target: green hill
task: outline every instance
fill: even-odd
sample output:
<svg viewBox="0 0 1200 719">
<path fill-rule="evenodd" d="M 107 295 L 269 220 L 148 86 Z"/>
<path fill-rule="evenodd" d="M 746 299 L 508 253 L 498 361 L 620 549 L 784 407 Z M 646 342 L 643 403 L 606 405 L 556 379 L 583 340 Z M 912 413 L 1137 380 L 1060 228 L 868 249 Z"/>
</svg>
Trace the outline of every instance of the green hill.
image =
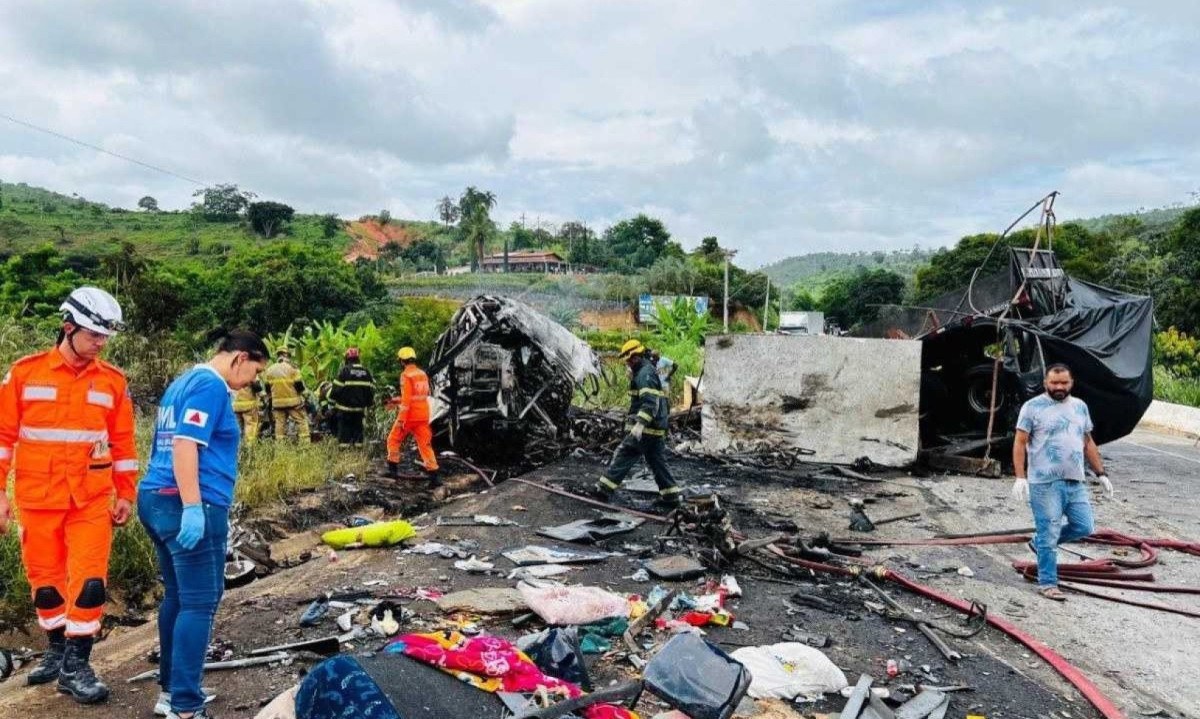
<svg viewBox="0 0 1200 719">
<path fill-rule="evenodd" d="M 1195 206 L 1180 206 L 1120 214 L 1108 214 L 1093 218 L 1069 220 L 1068 222 L 1077 223 L 1090 232 L 1100 232 L 1110 228 L 1119 222 L 1126 222 L 1130 220 L 1137 220 L 1145 231 L 1149 232 L 1170 227 L 1187 211 Z"/>
<path fill-rule="evenodd" d="M 23 184 L 0 183 L 0 256 L 9 256 L 51 243 L 65 256 L 92 257 L 105 254 L 119 247 L 122 242 L 131 242 L 147 257 L 158 259 L 189 256 L 224 255 L 237 246 L 267 242 L 255 234 L 244 219 L 222 222 L 208 221 L 191 211 L 150 212 L 111 207 L 76 196 L 68 196 Z M 302 241 L 316 241 L 325 238 L 320 215 L 296 215 L 288 227 L 286 238 Z M 333 241 L 348 246 L 352 239 L 341 228 Z"/>
<path fill-rule="evenodd" d="M 822 252 L 790 257 L 760 268 L 775 284 L 805 291 L 819 297 L 824 288 L 835 278 L 855 272 L 859 268 L 892 270 L 911 282 L 917 269 L 928 261 L 939 249 L 927 250 L 915 247 L 911 250 L 842 253 Z M 1134 223 L 1136 237 L 1151 238 L 1166 231 L 1191 207 L 1180 206 L 1120 214 L 1109 214 L 1096 217 L 1060 221 L 1060 225 L 1069 223 L 1078 224 L 1091 233 L 1103 232 L 1123 223 Z"/>
<path fill-rule="evenodd" d="M 914 276 L 916 269 L 927 262 L 934 251 L 915 248 L 906 251 L 838 253 L 832 252 L 814 253 L 787 258 L 763 267 L 760 271 L 768 275 L 775 284 L 804 290 L 818 296 L 826 285 L 834 279 L 855 272 L 858 268 L 891 270 L 910 280 Z"/>
</svg>

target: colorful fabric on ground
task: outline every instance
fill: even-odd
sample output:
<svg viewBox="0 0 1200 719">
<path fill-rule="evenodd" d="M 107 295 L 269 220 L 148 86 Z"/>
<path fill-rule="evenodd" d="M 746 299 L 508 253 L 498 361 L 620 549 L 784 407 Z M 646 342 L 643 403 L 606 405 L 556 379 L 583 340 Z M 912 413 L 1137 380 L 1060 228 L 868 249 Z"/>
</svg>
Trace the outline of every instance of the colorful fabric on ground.
<svg viewBox="0 0 1200 719">
<path fill-rule="evenodd" d="M 400 653 L 438 668 L 487 692 L 536 692 L 540 688 L 566 698 L 576 698 L 583 693 L 576 685 L 544 674 L 530 658 L 506 640 L 492 636 L 468 637 L 458 632 L 448 631 L 428 634 L 408 634 L 393 640 L 385 650 L 390 653 Z M 609 704 L 599 704 L 580 711 L 588 719 L 638 719 L 638 715 L 622 707 Z"/>
</svg>

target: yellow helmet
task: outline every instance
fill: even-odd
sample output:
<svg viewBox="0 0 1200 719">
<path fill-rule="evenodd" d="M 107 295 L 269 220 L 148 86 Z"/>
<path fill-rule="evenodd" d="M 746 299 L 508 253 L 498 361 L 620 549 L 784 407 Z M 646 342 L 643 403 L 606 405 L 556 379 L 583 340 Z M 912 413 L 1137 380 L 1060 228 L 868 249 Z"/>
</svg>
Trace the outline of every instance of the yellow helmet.
<svg viewBox="0 0 1200 719">
<path fill-rule="evenodd" d="M 645 352 L 645 348 L 639 340 L 635 339 L 631 339 L 624 343 L 619 354 L 620 359 L 626 359 L 637 354 L 641 354 Z"/>
<path fill-rule="evenodd" d="M 402 361 L 409 360 L 416 360 L 416 355 L 415 350 L 411 347 L 401 347 L 397 353 L 397 358 Z"/>
</svg>

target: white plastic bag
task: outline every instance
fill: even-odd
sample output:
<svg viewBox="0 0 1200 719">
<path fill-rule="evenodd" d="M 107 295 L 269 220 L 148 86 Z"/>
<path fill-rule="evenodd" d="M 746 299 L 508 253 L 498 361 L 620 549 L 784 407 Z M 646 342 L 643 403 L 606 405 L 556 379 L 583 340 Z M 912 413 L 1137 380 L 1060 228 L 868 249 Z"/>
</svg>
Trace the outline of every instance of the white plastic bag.
<svg viewBox="0 0 1200 719">
<path fill-rule="evenodd" d="M 581 586 L 564 586 L 536 587 L 522 582 L 518 588 L 528 607 L 549 625 L 569 625 L 588 624 L 612 617 L 628 616 L 629 607 L 626 598 L 597 587 Z"/>
<path fill-rule="evenodd" d="M 755 699 L 773 698 L 790 700 L 801 695 L 808 697 L 841 691 L 848 683 L 844 673 L 819 650 L 802 643 L 789 642 L 772 645 L 740 648 L 730 655 L 750 670 L 752 679 L 748 694 Z"/>
</svg>

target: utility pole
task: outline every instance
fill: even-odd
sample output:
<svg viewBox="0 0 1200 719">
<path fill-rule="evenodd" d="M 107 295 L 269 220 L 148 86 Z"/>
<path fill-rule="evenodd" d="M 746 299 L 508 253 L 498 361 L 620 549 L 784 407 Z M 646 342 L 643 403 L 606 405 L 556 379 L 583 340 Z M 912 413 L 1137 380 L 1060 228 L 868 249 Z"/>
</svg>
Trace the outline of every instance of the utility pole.
<svg viewBox="0 0 1200 719">
<path fill-rule="evenodd" d="M 770 296 L 770 280 L 768 276 L 766 284 L 766 296 L 764 301 L 763 324 L 763 331 L 765 334 L 768 330 L 768 324 Z"/>
<path fill-rule="evenodd" d="M 729 331 L 729 267 L 731 257 L 736 254 L 736 250 L 726 249 L 723 254 L 724 258 L 724 287 L 723 310 L 723 332 L 727 334 Z"/>
</svg>

